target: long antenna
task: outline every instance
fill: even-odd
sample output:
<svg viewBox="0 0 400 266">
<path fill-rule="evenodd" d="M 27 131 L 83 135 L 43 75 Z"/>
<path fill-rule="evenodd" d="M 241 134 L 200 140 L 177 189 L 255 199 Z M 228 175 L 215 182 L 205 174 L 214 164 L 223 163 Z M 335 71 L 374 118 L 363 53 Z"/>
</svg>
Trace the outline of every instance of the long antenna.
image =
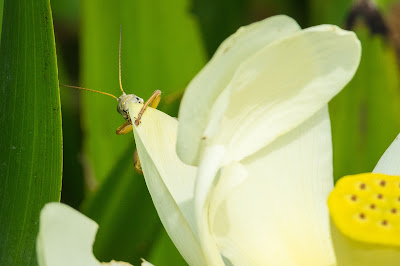
<svg viewBox="0 0 400 266">
<path fill-rule="evenodd" d="M 120 88 L 123 94 L 125 94 L 125 93 L 122 87 L 121 69 L 121 38 L 122 28 L 120 25 L 120 33 L 119 48 L 119 80 Z"/>
<path fill-rule="evenodd" d="M 81 87 L 68 85 L 64 85 L 60 84 L 60 86 L 73 88 L 83 90 L 94 92 L 101 94 L 107 95 L 112 97 L 116 99 L 117 100 L 119 99 L 115 96 L 109 93 L 98 91 L 94 90 Z"/>
</svg>

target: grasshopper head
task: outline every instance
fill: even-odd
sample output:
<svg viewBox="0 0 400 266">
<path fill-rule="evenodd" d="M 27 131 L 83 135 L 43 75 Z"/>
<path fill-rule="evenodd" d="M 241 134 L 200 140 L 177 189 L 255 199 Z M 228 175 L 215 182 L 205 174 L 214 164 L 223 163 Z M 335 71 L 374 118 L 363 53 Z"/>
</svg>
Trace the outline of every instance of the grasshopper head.
<svg viewBox="0 0 400 266">
<path fill-rule="evenodd" d="M 130 118 L 129 113 L 129 104 L 132 103 L 139 103 L 143 104 L 144 102 L 145 101 L 141 98 L 133 94 L 127 94 L 123 93 L 117 100 L 119 102 L 117 107 L 117 111 L 123 116 L 125 120 L 129 121 Z"/>
</svg>

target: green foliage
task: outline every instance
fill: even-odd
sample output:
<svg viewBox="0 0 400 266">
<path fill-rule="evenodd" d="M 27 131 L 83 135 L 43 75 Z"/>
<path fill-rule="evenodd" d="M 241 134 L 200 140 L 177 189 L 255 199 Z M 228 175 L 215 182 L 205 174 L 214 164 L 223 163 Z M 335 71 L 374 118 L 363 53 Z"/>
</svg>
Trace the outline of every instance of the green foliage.
<svg viewBox="0 0 400 266">
<path fill-rule="evenodd" d="M 280 14 L 284 14 L 292 17 L 304 27 L 304 23 L 307 4 L 305 0 L 222 0 L 218 1 L 210 0 L 192 0 L 193 4 L 193 12 L 198 20 L 202 31 L 206 48 L 209 56 L 211 57 L 219 46 L 228 36 L 232 34 L 240 27 L 265 18 L 269 16 Z"/>
<path fill-rule="evenodd" d="M 336 180 L 346 175 L 372 171 L 380 157 L 393 140 L 400 130 L 400 92 L 399 63 L 396 57 L 395 49 L 399 49 L 398 44 L 392 43 L 389 35 L 372 35 L 365 22 L 365 17 L 359 16 L 354 30 L 361 42 L 362 50 L 362 55 L 359 68 L 354 78 L 347 86 L 330 104 L 330 111 L 332 127 L 334 174 Z M 331 23 L 343 26 L 353 3 L 347 0 L 330 0 L 324 1 L 310 0 L 310 19 L 313 24 Z M 393 1 L 378 1 L 378 10 L 388 24 L 389 20 L 386 14 Z"/>
<path fill-rule="evenodd" d="M 63 180 L 61 200 L 63 202 L 74 208 L 78 209 L 84 198 L 85 190 L 85 185 L 83 177 L 83 171 L 80 158 L 77 154 L 79 154 L 82 145 L 80 124 L 80 114 L 78 109 L 79 97 L 77 90 L 69 90 L 61 87 L 60 91 L 62 112 L 62 129 L 65 134 L 63 134 Z M 65 52 L 61 46 L 63 45 L 57 45 L 57 58 L 60 84 L 73 84 L 65 66 Z"/>
<path fill-rule="evenodd" d="M 163 230 L 159 235 L 158 233 L 158 239 L 156 240 L 156 244 L 152 249 L 148 259 L 153 265 L 187 265 L 186 263 L 180 255 L 177 249 L 172 245 L 171 246 L 171 241 L 167 233 Z"/>
<path fill-rule="evenodd" d="M 363 26 L 356 31 L 362 43 L 362 59 L 356 75 L 346 88 L 331 102 L 330 111 L 332 122 L 332 128 L 335 180 L 345 175 L 372 171 L 382 154 L 400 131 L 400 86 L 399 71 L 394 50 L 381 36 L 371 36 Z"/>
<path fill-rule="evenodd" d="M 0 40 L 1 42 L 1 38 L 2 24 L 3 14 L 4 0 L 0 0 Z"/>
<path fill-rule="evenodd" d="M 311 25 L 322 24 L 334 24 L 343 27 L 345 23 L 346 16 L 352 5 L 352 1 L 346 0 L 328 0 L 324 1 L 314 0 L 309 0 L 309 9 L 310 15 L 309 20 Z"/>
<path fill-rule="evenodd" d="M 114 167 L 99 189 L 90 197 L 85 201 L 82 207 L 83 213 L 97 222 L 100 226 L 94 247 L 94 251 L 100 261 L 105 261 L 116 260 L 129 261 L 138 265 L 141 257 L 149 259 L 148 255 L 154 244 L 154 239 L 161 231 L 162 227 L 146 187 L 143 177 L 137 174 L 133 174 L 135 171 L 132 162 L 132 149 L 135 148 L 131 139 L 126 145 L 125 150 L 115 163 Z"/>
<path fill-rule="evenodd" d="M 3 27 L 0 51 L 0 123 L 2 127 L 0 139 L 0 265 L 33 265 L 37 264 L 35 256 L 35 243 L 38 227 L 39 213 L 44 204 L 51 201 L 59 201 L 61 185 L 62 151 L 61 118 L 58 82 L 52 17 L 48 0 L 21 1 L 5 0 L 4 5 Z"/>
</svg>

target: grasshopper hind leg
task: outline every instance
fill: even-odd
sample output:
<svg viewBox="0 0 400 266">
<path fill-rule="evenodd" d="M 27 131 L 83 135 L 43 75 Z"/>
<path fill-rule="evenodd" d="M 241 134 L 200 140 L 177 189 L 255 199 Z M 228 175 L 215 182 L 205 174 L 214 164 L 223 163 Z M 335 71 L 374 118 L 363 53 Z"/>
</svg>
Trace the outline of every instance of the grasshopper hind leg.
<svg viewBox="0 0 400 266">
<path fill-rule="evenodd" d="M 134 167 L 136 172 L 142 175 L 143 175 L 143 171 L 142 170 L 140 161 L 139 156 L 136 148 L 133 156 L 133 161 Z"/>
<path fill-rule="evenodd" d="M 130 122 L 126 122 L 116 130 L 116 132 L 119 136 L 120 135 L 126 134 L 132 131 L 133 127 L 131 123 Z M 133 161 L 134 167 L 136 172 L 143 175 L 143 174 L 139 157 L 137 150 L 136 148 L 133 157 Z"/>
<path fill-rule="evenodd" d="M 116 130 L 116 134 L 119 135 L 123 135 L 128 133 L 132 131 L 133 129 L 132 123 L 129 121 L 127 121 Z"/>
</svg>

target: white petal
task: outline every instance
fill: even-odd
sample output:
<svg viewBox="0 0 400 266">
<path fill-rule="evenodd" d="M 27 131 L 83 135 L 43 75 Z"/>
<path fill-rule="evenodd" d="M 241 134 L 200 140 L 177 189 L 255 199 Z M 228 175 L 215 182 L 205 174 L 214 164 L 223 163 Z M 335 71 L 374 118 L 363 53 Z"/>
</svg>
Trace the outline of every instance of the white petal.
<svg viewBox="0 0 400 266">
<path fill-rule="evenodd" d="M 100 262 L 95 258 L 92 252 L 92 247 L 98 227 L 98 225 L 93 221 L 67 205 L 59 203 L 49 203 L 41 210 L 39 231 L 37 241 L 37 251 L 38 261 L 40 266 L 99 266 Z"/>
<path fill-rule="evenodd" d="M 225 151 L 223 147 L 219 146 L 215 146 L 207 148 L 200 162 L 196 179 L 195 196 L 195 210 L 199 237 L 204 254 L 208 265 L 216 266 L 224 264 L 215 240 L 211 233 L 209 222 L 209 207 L 211 203 L 213 189 L 213 185 L 218 175 L 220 168 L 222 158 L 223 159 Z"/>
<path fill-rule="evenodd" d="M 400 175 L 400 133 L 394 140 L 392 143 L 382 156 L 373 171 L 373 172 L 378 173 L 380 173 L 390 175 Z"/>
<path fill-rule="evenodd" d="M 335 26 L 323 25 L 306 29 L 291 36 L 269 45 L 247 60 L 240 66 L 230 84 L 231 94 L 228 107 L 222 119 L 215 115 L 210 118 L 208 127 L 203 135 L 212 143 L 226 146 L 229 157 L 226 161 L 238 161 L 262 148 L 275 139 L 294 128 L 307 119 L 329 102 L 352 78 L 357 68 L 360 58 L 360 43 L 353 32 L 344 31 Z"/>
<path fill-rule="evenodd" d="M 330 239 L 328 210 L 326 204 L 327 196 L 333 187 L 331 138 L 329 116 L 325 107 L 299 127 L 279 138 L 268 146 L 239 163 L 246 169 L 241 171 L 237 163 L 233 163 L 223 168 L 218 186 L 234 187 L 229 193 L 216 194 L 211 200 L 219 205 L 210 207 L 210 218 L 211 227 L 223 255 L 235 265 L 331 265 L 335 263 L 332 245 Z M 242 177 L 231 178 L 235 172 Z M 229 167 L 233 167 L 240 171 L 230 171 Z M 225 198 L 219 199 L 219 194 Z M 231 185 L 232 179 L 235 184 Z"/>
<path fill-rule="evenodd" d="M 191 265 L 205 265 L 199 242 L 198 242 L 193 200 L 195 176 L 197 168 L 182 163 L 177 156 L 175 149 L 178 123 L 175 119 L 155 109 L 148 108 L 142 118 L 141 123 L 138 127 L 134 127 L 134 131 L 135 139 L 146 183 L 160 218 L 168 234 L 186 261 Z M 137 114 L 142 106 L 138 104 L 132 104 L 130 108 L 130 114 Z"/>
<path fill-rule="evenodd" d="M 142 261 L 141 266 L 154 266 L 154 265 L 144 259 L 142 259 Z"/>
<path fill-rule="evenodd" d="M 221 112 L 215 114 L 210 111 L 218 95 L 225 90 L 232 78 L 240 63 L 247 59 L 263 47 L 271 43 L 289 35 L 301 29 L 294 20 L 285 16 L 275 16 L 239 29 L 236 33 L 223 42 L 214 56 L 210 61 L 191 82 L 187 88 L 180 107 L 179 116 L 180 122 L 179 127 L 177 149 L 178 154 L 181 159 L 188 164 L 197 164 L 199 157 L 200 142 L 210 117 L 217 115 L 221 115 Z M 221 103 L 217 106 L 224 107 L 224 103 Z"/>
<path fill-rule="evenodd" d="M 103 266 L 133 266 L 129 263 L 118 261 L 113 260 L 109 262 L 104 262 L 99 265 Z"/>
</svg>

